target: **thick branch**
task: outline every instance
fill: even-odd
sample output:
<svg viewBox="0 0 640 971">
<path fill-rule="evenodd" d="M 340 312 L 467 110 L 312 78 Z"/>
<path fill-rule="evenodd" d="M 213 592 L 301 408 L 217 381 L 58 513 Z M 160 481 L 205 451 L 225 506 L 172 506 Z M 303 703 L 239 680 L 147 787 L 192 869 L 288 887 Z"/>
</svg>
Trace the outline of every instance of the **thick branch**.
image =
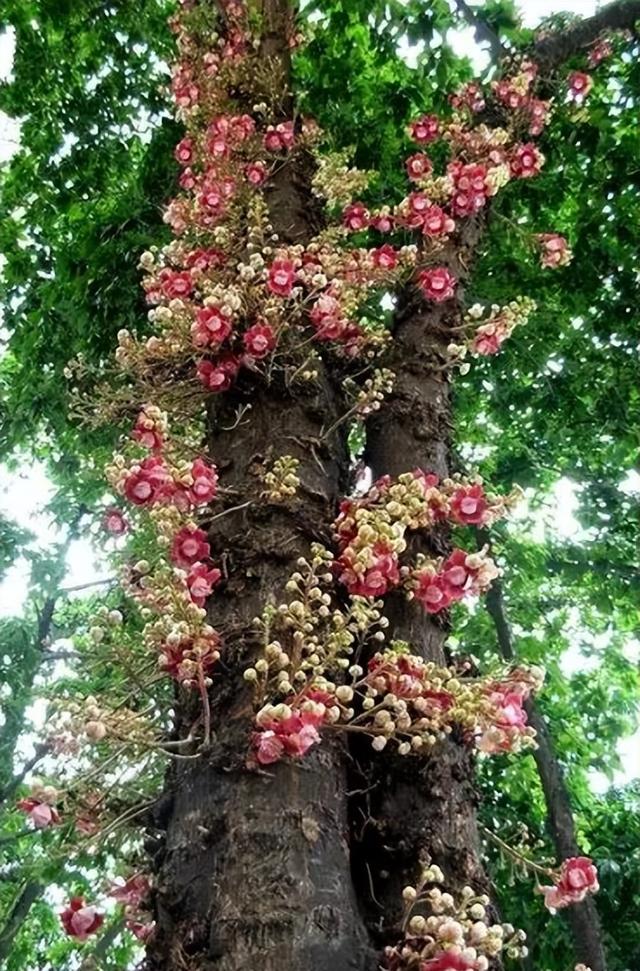
<svg viewBox="0 0 640 971">
<path fill-rule="evenodd" d="M 553 741 L 546 722 L 536 703 L 531 698 L 526 704 L 529 724 L 536 730 L 538 747 L 533 752 L 544 794 L 547 810 L 547 825 L 559 860 L 580 855 L 570 798 L 563 771 L 554 750 Z M 588 898 L 582 903 L 571 906 L 564 912 L 571 929 L 576 957 L 594 971 L 606 971 L 606 962 L 598 913 L 593 898 Z M 515 660 L 517 656 L 514 646 L 512 633 L 506 612 L 501 581 L 497 579 L 485 599 L 485 606 L 493 621 L 501 654 L 507 661 Z M 490 534 L 484 530 L 478 530 L 479 546 L 489 542 Z"/>
<path fill-rule="evenodd" d="M 563 30 L 552 33 L 539 41 L 534 47 L 533 58 L 545 71 L 554 69 L 578 52 L 591 44 L 605 31 L 632 30 L 640 17 L 640 0 L 623 0 L 608 5 L 592 17 L 582 20 Z"/>
<path fill-rule="evenodd" d="M 475 31 L 475 36 L 478 43 L 487 43 L 493 61 L 497 63 L 502 59 L 505 53 L 499 37 L 487 22 L 464 0 L 456 0 L 456 6 L 459 13 Z"/>
<path fill-rule="evenodd" d="M 44 892 L 44 886 L 36 881 L 27 881 L 13 903 L 3 927 L 0 931 L 0 967 L 10 954 L 14 940 L 22 925 L 26 919 L 33 904 Z"/>
</svg>

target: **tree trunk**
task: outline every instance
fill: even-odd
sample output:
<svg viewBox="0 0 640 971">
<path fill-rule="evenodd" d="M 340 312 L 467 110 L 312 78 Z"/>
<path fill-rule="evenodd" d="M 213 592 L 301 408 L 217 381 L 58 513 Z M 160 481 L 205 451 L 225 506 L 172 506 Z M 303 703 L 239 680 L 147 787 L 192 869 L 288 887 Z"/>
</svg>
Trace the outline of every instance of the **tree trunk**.
<svg viewBox="0 0 640 971">
<path fill-rule="evenodd" d="M 169 775 L 163 807 L 156 820 L 167 830 L 158 856 L 157 931 L 148 953 L 151 971 L 237 971 L 256 967 L 264 971 L 332 971 L 370 968 L 374 964 L 356 902 L 350 870 L 344 748 L 340 742 L 325 741 L 297 764 L 281 763 L 260 771 L 246 767 L 253 716 L 250 691 L 241 676 L 260 646 L 252 621 L 269 603 L 278 604 L 299 557 L 305 555 L 313 541 L 330 542 L 330 527 L 340 495 L 347 490 L 349 461 L 345 434 L 342 429 L 323 439 L 322 430 L 333 425 L 346 409 L 339 388 L 323 364 L 316 365 L 319 375 L 308 391 L 288 387 L 289 375 L 263 380 L 247 376 L 209 409 L 209 452 L 218 466 L 228 508 L 252 504 L 213 521 L 209 536 L 216 559 L 225 563 L 229 577 L 226 587 L 209 602 L 212 621 L 223 636 L 222 678 L 216 678 L 213 742 L 201 759 L 177 761 Z M 279 167 L 266 191 L 272 227 L 282 243 L 307 243 L 319 226 L 318 208 L 310 189 L 310 160 L 299 155 Z M 286 454 L 299 459 L 300 496 L 285 504 L 270 504 L 261 497 L 263 464 Z M 280 0 L 265 3 L 263 55 L 280 59 L 286 85 L 288 50 L 284 30 L 288 5 Z M 197 714 L 193 700 L 181 694 L 176 719 L 185 735 Z"/>
<path fill-rule="evenodd" d="M 488 881 L 481 863 L 475 814 L 476 798 L 472 752 L 459 738 L 451 737 L 436 747 L 426 762 L 385 752 L 381 758 L 358 750 L 358 760 L 370 790 L 367 794 L 367 824 L 363 833 L 362 859 L 376 860 L 376 872 L 366 874 L 371 884 L 368 911 L 389 932 L 400 916 L 402 887 L 415 882 L 423 865 L 432 861 L 444 871 L 447 889 L 454 892 L 469 884 L 480 892 L 488 892 Z M 445 478 L 448 474 L 452 423 L 450 383 L 444 365 L 451 329 L 462 321 L 460 295 L 455 303 L 427 306 L 415 289 L 403 292 L 395 318 L 392 358 L 388 366 L 397 374 L 393 391 L 368 423 L 365 459 L 375 479 L 385 474 L 395 476 L 419 467 Z M 426 614 L 423 608 L 395 594 L 386 597 L 385 609 L 390 621 L 389 638 L 408 641 L 413 652 L 440 665 L 447 664 L 445 645 L 447 622 Z M 457 249 L 452 246 L 442 262 L 464 281 L 468 259 L 482 232 L 483 219 L 471 220 Z M 449 551 L 447 530 L 434 529 L 429 537 L 413 541 L 414 550 L 439 555 Z"/>
</svg>

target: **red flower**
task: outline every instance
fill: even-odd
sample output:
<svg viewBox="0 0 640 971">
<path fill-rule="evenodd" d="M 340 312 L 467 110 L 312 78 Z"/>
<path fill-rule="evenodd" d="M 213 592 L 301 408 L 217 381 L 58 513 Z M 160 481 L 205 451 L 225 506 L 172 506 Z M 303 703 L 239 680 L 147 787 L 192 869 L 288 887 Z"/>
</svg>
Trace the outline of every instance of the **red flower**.
<svg viewBox="0 0 640 971">
<path fill-rule="evenodd" d="M 115 536 L 123 535 L 129 528 L 127 521 L 122 513 L 116 508 L 111 507 L 105 511 L 103 519 L 103 526 L 105 530 Z"/>
<path fill-rule="evenodd" d="M 434 115 L 426 115 L 411 123 L 410 128 L 410 137 L 419 144 L 426 144 L 433 141 L 438 137 L 439 131 L 439 119 Z"/>
<path fill-rule="evenodd" d="M 222 575 L 220 570 L 214 567 L 210 568 L 205 563 L 195 563 L 191 568 L 186 579 L 186 581 L 192 601 L 199 606 L 204 606 L 206 599 L 211 593 L 213 588 L 219 581 Z"/>
<path fill-rule="evenodd" d="M 450 502 L 452 517 L 458 523 L 470 525 L 480 525 L 484 523 L 488 506 L 482 485 L 476 484 L 469 486 L 464 486 L 456 489 L 451 498 Z"/>
<path fill-rule="evenodd" d="M 192 280 L 189 272 L 185 271 L 181 272 L 176 272 L 169 270 L 163 270 L 160 274 L 160 279 L 162 291 L 165 297 L 169 299 L 180 298 L 189 296 L 192 292 L 193 286 Z"/>
<path fill-rule="evenodd" d="M 569 92 L 571 97 L 577 101 L 581 101 L 585 99 L 589 93 L 593 85 L 593 78 L 588 74 L 583 72 L 575 71 L 570 74 L 568 79 L 569 83 Z"/>
<path fill-rule="evenodd" d="M 394 223 L 393 215 L 388 214 L 379 214 L 370 218 L 370 228 L 374 229 L 382 233 L 388 233 L 393 229 Z"/>
<path fill-rule="evenodd" d="M 250 164 L 245 167 L 245 174 L 248 182 L 255 186 L 261 185 L 265 180 L 267 173 L 267 167 L 265 163 L 261 161 L 257 161 Z"/>
<path fill-rule="evenodd" d="M 280 760 L 284 754 L 284 744 L 281 738 L 272 730 L 266 730 L 255 734 L 254 739 L 254 746 L 256 750 L 256 755 L 257 761 L 261 764 L 271 764 Z"/>
<path fill-rule="evenodd" d="M 276 342 L 275 335 L 270 325 L 266 323 L 257 322 L 248 329 L 243 336 L 243 342 L 247 353 L 250 357 L 258 359 L 263 358 L 274 349 Z"/>
<path fill-rule="evenodd" d="M 267 130 L 262 141 L 266 150 L 273 152 L 282 151 L 288 151 L 293 147 L 295 139 L 292 121 L 287 121 L 274 126 L 268 126 Z"/>
<path fill-rule="evenodd" d="M 187 569 L 199 561 L 205 560 L 210 554 L 210 547 L 205 531 L 191 526 L 184 526 L 175 534 L 172 545 L 170 555 L 172 562 L 178 566 Z"/>
<path fill-rule="evenodd" d="M 438 303 L 446 301 L 454 296 L 457 280 L 449 271 L 446 267 L 434 267 L 436 268 L 422 271 L 418 274 L 417 283 L 422 292 L 426 298 L 434 302 Z"/>
<path fill-rule="evenodd" d="M 192 340 L 195 346 L 200 347 L 220 344 L 230 336 L 232 329 L 232 323 L 230 318 L 217 307 L 205 306 L 197 311 L 196 320 L 192 325 L 191 330 Z"/>
<path fill-rule="evenodd" d="M 343 569 L 339 579 L 347 586 L 349 594 L 366 597 L 381 597 L 392 587 L 397 585 L 400 579 L 397 555 L 379 543 L 373 546 L 373 564 L 363 573 L 356 573 L 352 568 L 348 551 L 338 560 L 338 565 Z"/>
<path fill-rule="evenodd" d="M 104 922 L 104 916 L 98 912 L 96 907 L 92 905 L 86 905 L 82 897 L 76 897 L 71 899 L 66 909 L 59 914 L 64 929 L 67 934 L 79 940 L 84 941 L 91 935 L 97 932 Z"/>
<path fill-rule="evenodd" d="M 224 392 L 230 388 L 237 375 L 240 366 L 237 358 L 231 355 L 222 355 L 215 363 L 208 361 L 200 361 L 197 366 L 197 376 L 205 387 L 212 392 L 217 393 Z"/>
<path fill-rule="evenodd" d="M 124 488 L 125 496 L 136 505 L 150 504 L 161 499 L 170 497 L 174 490 L 173 481 L 161 458 L 155 457 L 149 457 L 139 464 L 132 467 L 129 472 L 125 481 Z"/>
<path fill-rule="evenodd" d="M 196 249 L 188 253 L 184 259 L 184 265 L 190 269 L 195 269 L 201 271 L 207 270 L 212 267 L 216 268 L 224 265 L 226 261 L 226 256 L 221 250 L 213 249 Z"/>
<path fill-rule="evenodd" d="M 428 156 L 422 153 L 418 153 L 409 157 L 406 161 L 406 168 L 408 176 L 411 180 L 416 181 L 428 175 L 432 172 L 433 166 Z"/>
<path fill-rule="evenodd" d="M 528 143 L 519 146 L 511 160 L 510 165 L 512 175 L 516 178 L 528 178 L 536 176 L 540 171 L 545 158 L 533 143 Z"/>
<path fill-rule="evenodd" d="M 17 802 L 17 808 L 26 813 L 33 823 L 36 829 L 43 829 L 60 823 L 60 817 L 56 809 L 52 806 L 34 797 L 27 797 Z"/>
<path fill-rule="evenodd" d="M 193 143 L 191 139 L 185 136 L 176 146 L 174 153 L 176 160 L 182 165 L 187 165 L 192 161 L 193 155 Z"/>
<path fill-rule="evenodd" d="M 369 221 L 369 213 L 365 206 L 361 203 L 357 202 L 346 206 L 343 211 L 343 226 L 352 231 L 358 231 L 367 228 Z"/>
<path fill-rule="evenodd" d="M 144 409 L 138 415 L 132 434 L 132 437 L 144 447 L 151 450 L 157 450 L 163 448 L 164 440 L 162 434 L 158 429 L 153 419 L 148 416 Z"/>
<path fill-rule="evenodd" d="M 217 494 L 217 489 L 218 477 L 215 467 L 210 466 L 203 459 L 197 459 L 192 464 L 191 471 L 192 483 L 188 491 L 190 501 L 195 505 L 201 505 L 209 503 Z"/>
<path fill-rule="evenodd" d="M 448 607 L 452 601 L 451 593 L 442 576 L 438 574 L 425 573 L 418 576 L 418 584 L 415 594 L 416 599 L 421 603 L 429 613 L 436 613 Z"/>
<path fill-rule="evenodd" d="M 396 267 L 397 263 L 397 252 L 391 245 L 387 244 L 371 251 L 372 260 L 375 266 L 384 270 L 390 270 Z"/>
<path fill-rule="evenodd" d="M 435 237 L 452 233 L 455 229 L 455 221 L 440 207 L 436 205 L 431 205 L 423 214 L 422 229 L 424 236 Z"/>
<path fill-rule="evenodd" d="M 286 259 L 276 259 L 269 268 L 267 286 L 270 291 L 275 294 L 284 297 L 288 297 L 291 293 L 295 279 L 296 271 L 294 263 L 290 260 Z"/>
<path fill-rule="evenodd" d="M 599 888 L 597 869 L 589 857 L 574 857 L 565 860 L 562 865 L 560 880 L 558 884 L 558 888 L 562 895 L 571 902 L 580 902 L 589 893 L 595 893 Z"/>
<path fill-rule="evenodd" d="M 125 881 L 121 878 L 118 878 L 120 882 L 114 883 L 109 891 L 109 895 L 119 903 L 132 907 L 139 907 L 143 900 L 148 896 L 150 889 L 150 885 L 148 877 L 143 874 L 134 874 Z"/>
<path fill-rule="evenodd" d="M 477 964 L 475 960 L 464 956 L 459 952 L 455 952 L 451 950 L 447 950 L 438 955 L 434 958 L 428 960 L 420 964 L 420 971 L 475 971 Z"/>
</svg>

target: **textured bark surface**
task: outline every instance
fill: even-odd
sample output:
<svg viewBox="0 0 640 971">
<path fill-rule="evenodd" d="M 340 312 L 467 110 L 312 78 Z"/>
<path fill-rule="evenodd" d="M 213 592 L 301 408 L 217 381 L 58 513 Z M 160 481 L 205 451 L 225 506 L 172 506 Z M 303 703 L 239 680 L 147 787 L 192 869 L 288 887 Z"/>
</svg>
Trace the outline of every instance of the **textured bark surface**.
<svg viewBox="0 0 640 971">
<path fill-rule="evenodd" d="M 475 814 L 477 800 L 473 780 L 473 758 L 468 747 L 454 737 L 436 746 L 431 757 L 424 762 L 386 752 L 380 758 L 358 750 L 357 759 L 368 786 L 366 809 L 359 808 L 359 816 L 368 819 L 362 834 L 361 867 L 366 859 L 377 861 L 374 873 L 369 863 L 366 876 L 370 886 L 367 910 L 370 922 L 382 929 L 382 938 L 400 917 L 402 887 L 416 882 L 422 864 L 436 862 L 444 872 L 448 889 L 455 891 L 466 884 L 488 893 L 488 882 L 480 861 L 480 850 Z M 447 372 L 443 367 L 452 330 L 462 322 L 461 300 L 427 306 L 417 291 L 403 293 L 394 321 L 393 357 L 389 365 L 396 375 L 394 390 L 368 424 L 366 455 L 374 480 L 385 473 L 395 476 L 419 467 L 444 477 L 449 473 L 452 420 L 451 391 Z M 413 651 L 438 664 L 446 664 L 444 643 L 447 632 L 446 620 L 427 615 L 421 606 L 407 602 L 403 596 L 387 596 L 384 610 L 390 620 L 390 637 L 410 642 Z M 453 245 L 443 261 L 462 283 L 485 222 L 481 217 L 467 225 L 463 238 Z M 414 549 L 437 556 L 446 553 L 450 545 L 446 531 L 434 530 L 430 536 L 414 542 Z"/>
<path fill-rule="evenodd" d="M 545 799 L 547 814 L 547 826 L 559 861 L 582 854 L 578 844 L 570 797 L 562 768 L 555 754 L 553 740 L 546 722 L 534 699 L 529 699 L 525 705 L 529 722 L 536 731 L 538 747 L 533 752 Z M 594 899 L 588 896 L 582 903 L 573 905 L 562 912 L 571 930 L 576 959 L 582 962 L 593 971 L 606 971 L 606 959 L 598 911 Z M 518 660 L 505 608 L 501 581 L 496 581 L 486 597 L 486 606 L 494 622 L 501 655 L 508 661 Z M 481 535 L 481 541 L 486 542 L 489 538 L 487 533 Z"/>
<path fill-rule="evenodd" d="M 150 950 L 148 967 L 154 971 L 238 971 L 259 967 L 263 971 L 364 971 L 376 965 L 358 911 L 350 874 L 345 759 L 342 744 L 325 741 L 299 763 L 269 766 L 269 771 L 246 768 L 253 715 L 250 692 L 241 675 L 260 647 L 253 619 L 268 604 L 282 602 L 286 582 L 312 541 L 328 542 L 337 501 L 348 485 L 348 456 L 344 430 L 322 437 L 345 410 L 338 380 L 320 365 L 316 382 L 291 387 L 292 374 L 278 373 L 267 382 L 245 374 L 233 391 L 211 404 L 209 450 L 219 469 L 225 508 L 244 507 L 212 521 L 209 532 L 214 558 L 224 564 L 228 582 L 210 601 L 211 621 L 223 636 L 222 675 L 215 682 L 214 737 L 209 751 L 201 759 L 176 763 L 155 821 L 166 830 L 158 852 L 157 933 Z M 321 225 L 309 184 L 310 160 L 299 155 L 278 168 L 266 190 L 272 227 L 283 243 L 307 242 Z M 287 504 L 270 504 L 260 497 L 264 468 L 284 454 L 298 458 L 300 485 L 296 498 Z M 284 106 L 287 102 L 288 47 L 284 38 L 288 6 L 284 0 L 264 0 L 264 56 L 281 61 Z M 198 702 L 181 696 L 177 720 L 184 736 L 198 711 Z"/>
</svg>

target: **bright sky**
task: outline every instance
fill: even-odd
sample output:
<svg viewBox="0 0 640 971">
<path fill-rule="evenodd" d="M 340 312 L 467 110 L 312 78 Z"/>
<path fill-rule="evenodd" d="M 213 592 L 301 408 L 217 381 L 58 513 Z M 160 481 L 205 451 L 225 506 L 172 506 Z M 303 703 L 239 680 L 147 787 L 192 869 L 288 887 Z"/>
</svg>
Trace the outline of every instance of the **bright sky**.
<svg viewBox="0 0 640 971">
<path fill-rule="evenodd" d="M 20 474 L 11 473 L 0 464 L 0 510 L 36 534 L 38 546 L 46 547 L 61 536 L 57 527 L 43 509 L 53 492 L 41 467 L 27 465 Z M 549 510 L 546 524 L 540 519 L 537 530 L 543 532 L 547 529 L 559 536 L 580 539 L 580 526 L 573 514 L 577 501 L 574 486 L 567 480 L 561 480 L 557 485 Z M 105 575 L 96 550 L 87 538 L 72 543 L 67 556 L 68 571 L 64 585 L 68 587 L 92 581 Z M 555 12 L 568 11 L 583 16 L 591 15 L 597 7 L 595 0 L 528 0 L 522 6 L 526 25 L 535 26 L 543 18 Z M 27 564 L 19 559 L 0 586 L 0 615 L 16 614 L 25 600 L 28 578 Z M 640 774 L 637 757 L 640 738 L 640 734 L 621 743 L 620 750 L 625 768 L 614 781 L 619 784 Z M 0 161 L 10 158 L 16 149 L 19 138 L 19 125 L 0 113 Z M 480 71 L 486 62 L 475 41 L 473 29 L 465 29 L 450 37 L 456 51 L 471 56 Z M 11 32 L 0 35 L 0 80 L 10 76 L 14 45 Z M 585 657 L 577 651 L 566 656 L 565 667 L 567 675 L 585 667 Z M 607 788 L 608 781 L 594 773 L 593 786 L 601 791 Z M 639 645 L 635 642 L 629 646 L 631 652 L 637 652 Z M 407 50 L 407 57 L 410 61 L 416 52 Z"/>
</svg>

